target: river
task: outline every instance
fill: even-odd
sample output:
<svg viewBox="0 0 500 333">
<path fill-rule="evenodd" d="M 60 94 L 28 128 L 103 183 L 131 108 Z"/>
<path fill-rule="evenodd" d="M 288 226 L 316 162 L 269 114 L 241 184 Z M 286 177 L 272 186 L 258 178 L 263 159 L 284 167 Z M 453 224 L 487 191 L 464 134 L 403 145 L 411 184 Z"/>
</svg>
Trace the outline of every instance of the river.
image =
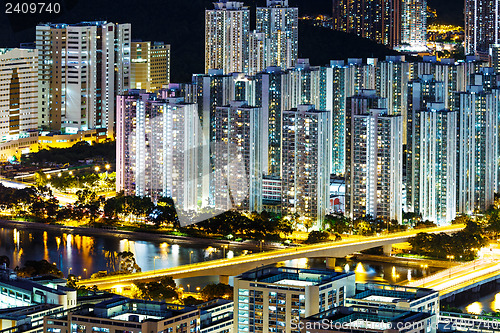
<svg viewBox="0 0 500 333">
<path fill-rule="evenodd" d="M 219 258 L 237 256 L 260 250 L 256 248 L 244 249 L 239 247 L 223 249 L 219 246 L 213 247 L 191 243 L 176 244 L 172 242 L 133 240 L 111 236 L 87 236 L 75 234 L 69 234 L 56 231 L 20 230 L 13 228 L 5 227 L 0 229 L 0 254 L 9 257 L 12 269 L 17 266 L 22 267 L 27 260 L 46 260 L 57 265 L 65 275 L 69 273 L 86 278 L 95 272 L 108 270 L 111 254 L 123 251 L 131 251 L 135 256 L 138 265 L 144 271 L 171 267 Z M 413 279 L 434 273 L 437 269 L 431 268 L 423 270 L 419 267 L 411 267 L 399 264 L 375 262 L 360 262 L 348 259 L 337 259 L 337 270 L 355 270 L 357 281 L 374 281 L 390 283 L 397 283 L 408 279 L 409 277 Z M 315 258 L 313 259 L 301 259 L 284 262 L 277 264 L 303 268 L 326 268 L 325 258 Z M 189 284 L 189 288 L 193 291 L 210 283 L 218 282 L 218 276 L 184 279 L 176 281 L 185 287 Z"/>
</svg>

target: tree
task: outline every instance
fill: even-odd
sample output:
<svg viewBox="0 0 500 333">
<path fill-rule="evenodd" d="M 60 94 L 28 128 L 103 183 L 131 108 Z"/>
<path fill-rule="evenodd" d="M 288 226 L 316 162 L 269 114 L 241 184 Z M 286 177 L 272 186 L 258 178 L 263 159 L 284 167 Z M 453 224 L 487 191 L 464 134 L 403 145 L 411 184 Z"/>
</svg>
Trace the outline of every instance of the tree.
<svg viewBox="0 0 500 333">
<path fill-rule="evenodd" d="M 201 295 L 204 301 L 209 301 L 218 298 L 231 299 L 232 301 L 233 295 L 233 287 L 230 286 L 225 284 L 220 283 L 218 284 L 210 284 L 204 287 L 201 292 Z"/>
<path fill-rule="evenodd" d="M 341 216 L 335 215 L 326 215 L 324 221 L 325 228 L 330 230 L 334 232 L 334 233 L 343 234 L 348 233 L 350 230 L 350 226 L 351 222 L 350 219 L 342 215 Z"/>
<path fill-rule="evenodd" d="M 178 294 L 176 290 L 176 286 L 175 282 L 172 277 L 163 277 L 160 281 L 156 281 L 145 283 L 137 283 L 136 286 L 138 290 L 138 297 L 142 299 L 160 301 L 170 301 L 178 298 Z"/>
<path fill-rule="evenodd" d="M 58 269 L 56 265 L 52 264 L 45 260 L 36 261 L 30 260 L 26 262 L 24 267 L 20 269 L 18 268 L 15 270 L 18 276 L 28 278 L 26 277 L 31 277 L 47 275 L 52 275 L 58 277 L 64 277 L 63 273 Z"/>
<path fill-rule="evenodd" d="M 324 231 L 314 231 L 310 232 L 306 241 L 304 242 L 307 244 L 312 244 L 325 242 L 329 241 L 330 237 L 330 235 L 328 232 Z"/>
</svg>

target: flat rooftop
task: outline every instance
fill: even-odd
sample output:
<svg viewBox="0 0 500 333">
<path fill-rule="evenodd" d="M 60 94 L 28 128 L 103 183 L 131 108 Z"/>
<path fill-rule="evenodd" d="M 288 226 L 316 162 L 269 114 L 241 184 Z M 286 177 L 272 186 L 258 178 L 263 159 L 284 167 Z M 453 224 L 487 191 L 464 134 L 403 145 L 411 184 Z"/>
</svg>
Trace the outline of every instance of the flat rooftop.
<svg viewBox="0 0 500 333">
<path fill-rule="evenodd" d="M 326 320 L 333 323 L 344 323 L 352 328 L 359 329 L 371 329 L 384 330 L 388 328 L 382 324 L 390 325 L 391 323 L 404 322 L 414 322 L 423 320 L 428 318 L 432 315 L 428 313 L 420 313 L 403 310 L 392 309 L 383 309 L 379 310 L 375 313 L 369 313 L 362 310 L 362 308 L 342 307 L 338 307 L 331 309 L 306 318 L 305 321 L 314 322 L 320 321 L 322 322 Z M 392 327 L 397 327 L 393 325 Z"/>
<path fill-rule="evenodd" d="M 237 277 L 240 279 L 272 284 L 303 287 L 309 286 L 320 285 L 347 277 L 355 273 L 342 273 L 329 270 L 303 269 L 298 268 L 280 267 L 269 266 L 260 269 L 256 269 L 245 273 Z"/>
</svg>

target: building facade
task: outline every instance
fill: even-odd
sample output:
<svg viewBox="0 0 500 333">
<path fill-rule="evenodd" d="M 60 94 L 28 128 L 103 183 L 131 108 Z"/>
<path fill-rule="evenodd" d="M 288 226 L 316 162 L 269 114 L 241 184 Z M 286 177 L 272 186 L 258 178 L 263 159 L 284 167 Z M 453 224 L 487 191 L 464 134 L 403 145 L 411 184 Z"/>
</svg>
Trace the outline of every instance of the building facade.
<svg viewBox="0 0 500 333">
<path fill-rule="evenodd" d="M 313 105 L 301 105 L 297 108 L 283 113 L 282 172 L 282 208 L 284 213 L 291 214 L 298 214 L 308 225 L 319 227 L 327 212 L 329 197 L 330 164 L 329 125 L 330 120 L 329 112 L 316 110 Z"/>
<path fill-rule="evenodd" d="M 184 103 L 182 98 L 162 99 L 157 99 L 154 94 L 142 94 L 119 96 L 117 100 L 117 191 L 124 191 L 126 195 L 148 196 L 156 203 L 161 197 L 171 197 L 174 201 L 179 212 L 197 210 L 200 195 L 198 183 L 199 179 L 199 151 L 202 144 L 202 138 L 196 104 Z"/>
<path fill-rule="evenodd" d="M 344 31 L 348 33 L 352 33 L 362 37 L 370 39 L 390 47 L 395 47 L 400 44 L 401 34 L 401 1 L 395 0 L 377 0 L 373 1 L 361 0 L 334 0 L 333 7 L 333 12 L 334 26 L 335 30 Z"/>
<path fill-rule="evenodd" d="M 500 3 L 496 0 L 465 0 L 465 50 L 466 54 L 478 55 L 487 55 L 490 45 L 500 43 Z"/>
<path fill-rule="evenodd" d="M 40 127 L 52 130 L 62 130 L 70 134 L 83 130 L 98 128 L 107 128 L 110 135 L 114 135 L 115 109 L 116 96 L 125 93 L 130 87 L 130 60 L 131 24 L 116 24 L 103 21 L 97 22 L 84 22 L 77 24 L 41 24 L 36 27 L 36 46 L 39 52 L 38 62 L 39 94 L 38 102 L 39 114 L 38 122 Z"/>
<path fill-rule="evenodd" d="M 418 52 L 427 50 L 427 0 L 403 0 L 401 4 L 401 43 L 400 48 L 406 51 Z"/>
<path fill-rule="evenodd" d="M 444 109 L 444 103 L 430 103 L 427 110 L 421 111 L 415 119 L 415 126 L 419 129 L 418 134 L 420 164 L 419 168 L 419 203 L 420 213 L 423 221 L 431 221 L 438 225 L 444 225 L 452 222 L 456 216 L 456 195 L 457 191 L 456 180 L 456 159 L 457 155 L 456 134 L 457 113 L 452 111 Z"/>
<path fill-rule="evenodd" d="M 205 73 L 212 69 L 220 69 L 225 73 L 247 73 L 249 65 L 249 45 L 250 23 L 250 12 L 248 8 L 244 6 L 243 2 L 231 1 L 214 2 L 215 9 L 206 10 L 205 15 Z"/>
<path fill-rule="evenodd" d="M 346 124 L 346 212 L 352 219 L 370 216 L 374 218 L 382 218 L 402 222 L 402 202 L 401 198 L 402 190 L 402 117 L 398 115 L 389 115 L 385 105 L 385 99 L 378 97 L 374 90 L 366 90 L 348 100 Z"/>
<path fill-rule="evenodd" d="M 265 42 L 265 67 L 276 66 L 286 69 L 295 66 L 298 56 L 298 8 L 293 8 L 288 6 L 288 0 L 267 0 L 267 7 L 257 7 L 257 32 L 264 34 Z"/>
<path fill-rule="evenodd" d="M 338 273 L 331 271 L 299 269 L 295 268 L 271 268 L 267 267 L 242 274 L 234 279 L 234 307 L 235 311 L 233 332 L 272 332 L 299 333 L 300 329 L 292 327 L 291 322 L 297 322 L 302 318 L 342 305 L 347 297 L 352 297 L 355 291 L 354 282 L 354 273 Z"/>
<path fill-rule="evenodd" d="M 263 137 L 260 131 L 262 121 L 262 109 L 254 107 L 250 107 L 244 102 L 231 102 L 231 105 L 224 107 L 217 107 L 215 118 L 215 135 L 216 143 L 213 155 L 214 166 L 216 171 L 214 177 L 214 196 L 215 208 L 222 211 L 234 209 L 262 212 L 262 156 L 262 141 Z"/>
<path fill-rule="evenodd" d="M 493 202 L 498 180 L 498 117 L 500 96 L 498 88 L 488 92 L 481 86 L 470 86 L 466 92 L 456 93 L 456 99 L 454 109 L 457 113 L 457 155 L 457 213 L 469 214 L 487 210 Z"/>
<path fill-rule="evenodd" d="M 130 89 L 144 89 L 148 92 L 154 92 L 168 86 L 170 82 L 170 45 L 161 42 L 139 41 L 131 41 L 131 60 Z"/>
<path fill-rule="evenodd" d="M 36 130 L 38 126 L 38 65 L 37 50 L 33 49 L 0 49 L 0 87 L 3 97 L 0 101 L 0 144 L 31 137 L 29 132 Z"/>
</svg>

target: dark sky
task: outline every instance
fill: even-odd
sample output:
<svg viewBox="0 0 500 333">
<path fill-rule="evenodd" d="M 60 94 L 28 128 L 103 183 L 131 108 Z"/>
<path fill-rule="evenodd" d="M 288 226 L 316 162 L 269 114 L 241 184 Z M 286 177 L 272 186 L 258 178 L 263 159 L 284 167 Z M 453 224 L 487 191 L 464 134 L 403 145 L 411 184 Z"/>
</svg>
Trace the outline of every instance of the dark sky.
<svg viewBox="0 0 500 333">
<path fill-rule="evenodd" d="M 62 12 L 58 15 L 23 14 L 13 15 L 7 15 L 4 10 L 0 10 L 0 47 L 18 47 L 20 42 L 29 42 L 35 40 L 35 25 L 40 22 L 54 22 L 75 23 L 81 21 L 104 20 L 122 23 L 132 23 L 132 33 L 134 39 L 152 40 L 163 41 L 172 45 L 172 75 L 176 77 L 176 71 L 193 73 L 203 71 L 204 44 L 204 8 L 212 8 L 212 0 L 47 0 L 43 2 L 62 2 Z M 436 8 L 446 22 L 459 23 L 463 22 L 463 0 L 428 0 L 430 6 Z M 299 15 L 332 14 L 332 0 L 290 0 L 290 5 L 299 7 Z M 248 6 L 265 5 L 265 0 L 243 0 Z M 192 68 L 192 64 L 197 64 L 198 68 Z M 5 4 L 11 0 L 3 0 Z"/>
</svg>

